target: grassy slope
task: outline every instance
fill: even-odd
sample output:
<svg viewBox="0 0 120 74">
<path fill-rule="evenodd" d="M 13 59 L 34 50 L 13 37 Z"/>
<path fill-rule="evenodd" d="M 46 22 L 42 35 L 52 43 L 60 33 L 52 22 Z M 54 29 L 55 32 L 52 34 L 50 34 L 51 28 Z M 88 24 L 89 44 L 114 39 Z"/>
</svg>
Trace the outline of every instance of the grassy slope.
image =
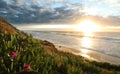
<svg viewBox="0 0 120 74">
<path fill-rule="evenodd" d="M 83 57 L 79 56 L 71 55 L 73 54 L 57 51 L 57 50 L 52 43 L 51 43 L 47 41 L 43 41 L 32 38 L 32 36 L 27 35 L 21 32 L 13 27 L 8 23 L 5 20 L 1 19 L 0 20 L 0 57 L 0 74 L 16 73 L 17 74 L 26 74 L 26 72 L 29 74 L 35 74 L 39 73 L 44 74 L 120 74 L 120 66 L 111 65 L 107 63 L 99 63 L 92 61 L 93 62 L 84 59 Z M 26 64 L 30 64 L 30 69 L 29 71 L 24 69 L 24 65 Z M 14 52 L 18 53 L 16 54 L 18 55 L 14 58 L 11 57 L 11 53 Z"/>
</svg>

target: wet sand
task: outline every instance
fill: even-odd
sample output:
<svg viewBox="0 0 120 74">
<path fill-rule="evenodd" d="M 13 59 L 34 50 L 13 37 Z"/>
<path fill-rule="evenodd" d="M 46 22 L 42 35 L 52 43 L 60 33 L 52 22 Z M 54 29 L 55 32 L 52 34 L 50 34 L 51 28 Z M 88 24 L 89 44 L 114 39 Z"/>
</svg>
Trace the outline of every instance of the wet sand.
<svg viewBox="0 0 120 74">
<path fill-rule="evenodd" d="M 93 60 L 98 62 L 106 62 L 111 64 L 120 65 L 120 58 L 117 57 L 113 57 L 114 56 L 107 55 L 102 53 L 104 53 L 96 52 L 97 51 L 87 50 L 86 48 L 85 50 L 80 50 L 80 49 L 78 50 L 73 48 L 65 47 L 65 46 L 59 46 L 59 45 L 55 45 L 56 48 L 60 51 L 63 51 L 63 52 L 69 52 L 75 54 L 75 55 L 80 55 L 80 56 L 83 56 L 85 58 L 90 60 Z M 79 51 L 80 50 L 80 51 Z"/>
</svg>

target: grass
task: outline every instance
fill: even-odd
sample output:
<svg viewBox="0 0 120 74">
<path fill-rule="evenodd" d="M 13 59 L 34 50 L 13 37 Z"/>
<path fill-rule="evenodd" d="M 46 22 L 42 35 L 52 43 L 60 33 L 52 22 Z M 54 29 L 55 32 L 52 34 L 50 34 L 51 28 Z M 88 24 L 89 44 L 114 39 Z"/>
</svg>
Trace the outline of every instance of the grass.
<svg viewBox="0 0 120 74">
<path fill-rule="evenodd" d="M 45 74 L 120 74 L 120 66 L 112 65 L 111 65 L 107 63 L 99 63 L 94 61 L 90 62 L 90 61 L 84 59 L 83 57 L 79 56 L 71 55 L 73 54 L 58 51 L 53 47 L 55 46 L 51 46 L 49 42 L 48 45 L 47 49 L 44 48 L 47 43 L 46 44 L 39 40 L 35 39 L 31 36 L 29 36 L 23 37 L 17 34 L 10 34 L 0 33 L 0 74 L 18 73 L 29 72 L 27 73 L 31 74 L 31 72 Z M 31 67 L 27 70 L 24 68 L 25 64 L 29 64 L 30 66 Z M 15 52 L 17 55 L 14 57 L 13 58 L 11 52 Z M 51 49 L 49 48 L 52 47 Z M 49 49 L 49 53 L 48 51 Z"/>
<path fill-rule="evenodd" d="M 2 29 L 2 32 L 0 29 L 0 74 L 120 74 L 120 66 L 112 65 L 108 63 L 102 63 L 93 61 L 89 61 L 80 56 L 76 56 L 72 54 L 59 51 L 57 51 L 57 50 L 52 43 L 46 41 L 42 41 L 37 39 L 34 39 L 31 35 L 27 35 L 17 30 L 16 30 L 10 26 L 8 26 L 10 25 L 4 22 L 6 21 L 1 21 L 3 22 L 2 25 L 0 20 L 0 26 L 5 24 L 6 28 L 7 29 Z M 12 28 L 8 30 L 14 30 L 13 34 L 11 31 L 8 32 L 7 26 L 8 28 Z M 5 26 L 1 26 L 3 27 Z"/>
</svg>

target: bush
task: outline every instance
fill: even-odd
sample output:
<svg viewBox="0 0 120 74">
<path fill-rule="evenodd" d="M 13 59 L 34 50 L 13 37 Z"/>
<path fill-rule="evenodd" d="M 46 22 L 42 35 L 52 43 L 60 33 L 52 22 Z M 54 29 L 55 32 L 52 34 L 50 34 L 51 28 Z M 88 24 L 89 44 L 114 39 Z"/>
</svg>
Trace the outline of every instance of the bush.
<svg viewBox="0 0 120 74">
<path fill-rule="evenodd" d="M 0 44 L 1 44 L 0 47 L 0 61 L 1 59 L 0 64 L 0 74 L 7 73 L 5 74 L 10 73 L 12 73 L 21 72 L 25 70 L 29 70 L 38 71 L 40 63 L 40 53 L 44 52 L 44 49 L 42 48 L 39 40 L 34 39 L 30 36 L 28 36 L 24 38 L 19 35 L 12 35 L 8 34 L 0 33 L 0 41 L 1 39 Z M 27 64 L 29 64 L 29 69 L 25 69 L 25 67 L 23 67 Z"/>
<path fill-rule="evenodd" d="M 49 49 L 45 49 L 41 43 L 43 43 L 39 40 L 35 39 L 30 35 L 30 36 L 23 37 L 20 35 L 0 33 L 0 74 L 35 74 L 120 74 L 120 70 L 119 72 L 120 66 L 111 65 L 107 63 L 102 63 L 86 61 L 83 57 L 73 55 L 69 53 L 60 52 L 52 50 L 56 48 L 51 49 L 51 52 Z M 50 55 L 49 55 L 45 52 L 48 50 L 50 51 Z"/>
</svg>

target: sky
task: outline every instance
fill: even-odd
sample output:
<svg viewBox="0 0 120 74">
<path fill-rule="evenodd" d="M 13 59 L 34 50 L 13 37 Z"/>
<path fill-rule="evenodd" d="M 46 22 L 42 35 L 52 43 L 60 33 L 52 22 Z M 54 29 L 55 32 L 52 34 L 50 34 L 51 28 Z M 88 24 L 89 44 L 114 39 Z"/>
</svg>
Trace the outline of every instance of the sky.
<svg viewBox="0 0 120 74">
<path fill-rule="evenodd" d="M 87 15 L 96 15 L 105 17 L 108 16 L 120 16 L 120 8 L 119 10 L 120 6 L 120 0 L 51 0 L 51 6 L 52 5 L 54 7 L 58 7 L 63 5 L 64 7 L 64 5 L 68 6 L 68 8 L 74 9 L 78 9 L 79 12 L 83 12 Z M 81 4 L 83 8 L 82 9 L 80 8 L 81 6 Z M 57 3 L 52 3 L 53 2 L 55 1 Z"/>
<path fill-rule="evenodd" d="M 108 16 L 120 16 L 120 8 L 119 10 L 120 6 L 120 0 L 85 0 L 84 5 L 85 5 L 85 9 L 83 10 L 87 13 L 85 14 L 95 15 Z"/>
<path fill-rule="evenodd" d="M 92 19 L 95 19 L 95 21 L 99 20 L 99 23 L 107 25 L 105 24 L 107 24 L 111 26 L 120 26 L 120 0 L 0 0 L 0 8 L 6 8 L 6 11 L 8 11 L 8 15 L 6 16 L 9 16 L 11 21 L 11 18 L 15 17 L 14 20 L 12 19 L 13 22 L 15 19 L 17 22 L 21 21 L 22 23 L 26 23 L 26 21 L 30 22 L 31 23 L 56 23 L 60 24 L 65 23 L 70 23 L 70 24 L 75 22 L 75 23 L 80 21 L 82 17 L 83 18 L 86 18 L 83 16 L 88 16 Z M 5 10 L 3 10 L 5 14 L 6 14 Z M 16 9 L 15 7 L 16 5 Z M 22 22 L 21 20 L 22 18 Z"/>
<path fill-rule="evenodd" d="M 25 4 L 29 6 L 32 4 L 40 6 L 44 6 L 44 7 L 53 9 L 59 7 L 67 7 L 69 9 L 77 9 L 79 13 L 80 12 L 84 12 L 86 16 L 87 15 L 97 15 L 106 17 L 107 16 L 112 16 L 110 15 L 115 16 L 120 16 L 120 8 L 119 10 L 120 6 L 120 0 L 4 0 L 5 1 L 9 4 L 13 2 L 14 1 L 19 5 L 21 5 Z M 81 7 L 82 5 L 82 9 Z"/>
<path fill-rule="evenodd" d="M 58 25 L 53 27 L 59 27 L 60 29 L 61 25 L 65 25 L 61 27 L 63 28 L 64 26 L 65 28 L 67 27 L 71 28 L 74 27 L 75 24 L 80 24 L 81 20 L 88 19 L 88 18 L 94 21 L 94 22 L 99 24 L 103 27 L 107 27 L 108 30 L 112 29 L 116 29 L 117 27 L 117 32 L 119 27 L 120 29 L 120 0 L 0 0 L 0 8 L 3 8 L 1 9 L 0 10 L 0 15 L 5 14 L 5 17 L 7 13 L 7 18 L 8 18 L 14 22 L 23 23 L 19 27 L 21 26 L 22 30 L 24 28 L 28 28 L 30 29 L 34 27 L 35 29 L 39 27 L 43 28 L 47 26 L 47 27 L 51 28 L 51 25 L 56 25 L 56 24 Z M 27 23 L 31 24 L 35 24 L 32 26 L 30 25 L 29 27 L 24 25 L 24 26 L 22 25 Z M 41 24 L 40 26 L 38 25 Z"/>
</svg>

